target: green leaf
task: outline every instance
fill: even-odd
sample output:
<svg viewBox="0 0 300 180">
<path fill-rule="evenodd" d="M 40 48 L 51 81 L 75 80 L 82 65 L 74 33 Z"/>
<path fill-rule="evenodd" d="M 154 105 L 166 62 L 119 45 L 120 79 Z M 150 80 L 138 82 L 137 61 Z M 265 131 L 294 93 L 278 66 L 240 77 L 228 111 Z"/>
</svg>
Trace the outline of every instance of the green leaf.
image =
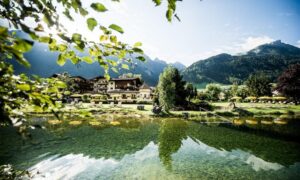
<svg viewBox="0 0 300 180">
<path fill-rule="evenodd" d="M 82 38 L 81 34 L 75 33 L 72 35 L 72 41 L 76 43 L 76 45 L 78 41 L 81 41 L 81 36 Z"/>
<path fill-rule="evenodd" d="M 105 73 L 104 76 L 107 80 L 110 80 L 110 75 L 107 73 Z"/>
<path fill-rule="evenodd" d="M 125 69 L 129 70 L 129 66 L 126 64 L 122 64 L 122 68 Z"/>
<path fill-rule="evenodd" d="M 73 64 L 77 64 L 80 60 L 77 56 L 74 56 L 70 59 Z"/>
<path fill-rule="evenodd" d="M 127 52 L 125 50 L 121 50 L 119 53 L 118 58 L 121 59 L 125 58 Z"/>
<path fill-rule="evenodd" d="M 0 26 L 0 35 L 3 36 L 7 36 L 8 34 L 8 29 L 6 27 Z"/>
<path fill-rule="evenodd" d="M 74 21 L 73 17 L 71 16 L 69 11 L 70 10 L 66 9 L 65 10 L 63 13 L 69 20 Z"/>
<path fill-rule="evenodd" d="M 168 9 L 166 15 L 167 18 L 170 23 L 172 20 L 173 10 L 172 9 Z"/>
<path fill-rule="evenodd" d="M 134 45 L 134 47 L 138 47 L 142 46 L 142 43 L 140 42 L 136 42 Z"/>
<path fill-rule="evenodd" d="M 91 6 L 95 11 L 99 12 L 103 12 L 107 11 L 106 7 L 101 3 L 92 3 Z"/>
<path fill-rule="evenodd" d="M 70 51 L 68 52 L 64 54 L 63 54 L 66 59 L 70 59 L 74 57 L 76 55 L 74 51 Z"/>
<path fill-rule="evenodd" d="M 18 84 L 17 83 L 16 88 L 23 91 L 29 91 L 30 89 L 30 85 L 28 84 Z"/>
<path fill-rule="evenodd" d="M 108 36 L 106 35 L 101 35 L 100 37 L 100 41 L 106 41 L 108 38 Z"/>
<path fill-rule="evenodd" d="M 50 39 L 50 37 L 44 36 L 39 38 L 39 42 L 48 43 L 49 43 Z"/>
<path fill-rule="evenodd" d="M 67 46 L 63 44 L 59 44 L 61 45 L 58 45 L 58 50 L 61 52 L 63 52 L 67 50 Z"/>
<path fill-rule="evenodd" d="M 106 70 L 110 69 L 109 68 L 109 65 L 106 63 L 105 63 L 103 59 L 99 59 L 98 57 L 98 62 L 100 66 Z"/>
<path fill-rule="evenodd" d="M 75 46 L 75 50 L 76 49 L 81 52 L 85 52 L 84 51 L 85 46 L 83 42 L 79 44 L 76 45 L 78 46 Z"/>
<path fill-rule="evenodd" d="M 143 54 L 143 50 L 139 48 L 135 48 L 137 47 L 131 49 L 136 53 L 138 53 Z"/>
<path fill-rule="evenodd" d="M 116 61 L 112 60 L 107 60 L 107 62 L 113 66 L 117 66 L 118 64 Z"/>
<path fill-rule="evenodd" d="M 56 81 L 55 86 L 58 88 L 67 88 L 67 86 L 64 82 L 60 81 Z"/>
<path fill-rule="evenodd" d="M 119 26 L 115 24 L 111 24 L 109 27 L 109 28 L 114 30 L 120 33 L 124 33 L 123 29 Z"/>
<path fill-rule="evenodd" d="M 98 23 L 97 22 L 94 18 L 88 18 L 87 21 L 87 23 L 89 30 L 94 31 L 92 30 L 96 27 Z"/>
<path fill-rule="evenodd" d="M 91 57 L 87 56 L 85 57 L 83 57 L 82 60 L 84 60 L 86 63 L 91 64 L 93 63 L 93 59 Z"/>
<path fill-rule="evenodd" d="M 32 40 L 38 40 L 39 38 L 39 37 L 36 33 L 32 32 L 33 33 L 29 33 L 29 37 L 30 36 Z"/>
<path fill-rule="evenodd" d="M 88 13 L 89 12 L 82 8 L 79 8 L 79 11 L 82 16 L 86 16 Z"/>
<path fill-rule="evenodd" d="M 146 60 L 145 57 L 141 56 L 138 56 L 137 59 L 139 59 L 141 61 L 145 61 Z"/>
<path fill-rule="evenodd" d="M 118 68 L 112 67 L 112 69 L 111 67 L 112 71 L 116 72 L 114 73 L 119 73 L 117 69 Z"/>
<path fill-rule="evenodd" d="M 49 27 L 53 26 L 54 24 L 53 20 L 52 20 L 50 15 L 47 13 L 43 13 L 44 15 L 43 20 L 48 26 Z"/>
<path fill-rule="evenodd" d="M 18 62 L 19 63 L 26 67 L 30 67 L 30 63 L 23 57 L 23 53 L 18 52 L 20 51 L 14 50 L 12 52 L 14 56 Z"/>
<path fill-rule="evenodd" d="M 23 39 L 17 39 L 14 43 L 13 48 L 18 51 L 21 52 L 26 52 L 30 50 L 31 50 L 31 49 L 33 45 L 33 41 L 31 41 Z"/>
<path fill-rule="evenodd" d="M 58 57 L 57 64 L 61 66 L 63 66 L 66 62 L 67 59 L 66 58 L 63 54 L 60 54 Z"/>
<path fill-rule="evenodd" d="M 82 52 L 83 52 L 83 51 L 85 47 L 85 45 L 83 41 L 81 40 L 82 36 L 81 34 L 75 33 L 72 35 L 72 41 L 78 46 L 75 46 L 76 49 Z"/>
<path fill-rule="evenodd" d="M 110 36 L 110 41 L 113 43 L 117 43 L 117 37 L 115 36 Z"/>
<path fill-rule="evenodd" d="M 72 0 L 71 3 L 71 5 L 76 12 L 77 12 L 77 10 L 81 5 L 80 1 L 74 0 Z"/>
<path fill-rule="evenodd" d="M 64 34 L 63 33 L 59 33 L 58 35 L 61 39 L 70 43 L 71 43 L 71 39 Z"/>
<path fill-rule="evenodd" d="M 159 6 L 161 4 L 161 0 L 151 0 L 157 5 L 155 6 Z"/>
</svg>

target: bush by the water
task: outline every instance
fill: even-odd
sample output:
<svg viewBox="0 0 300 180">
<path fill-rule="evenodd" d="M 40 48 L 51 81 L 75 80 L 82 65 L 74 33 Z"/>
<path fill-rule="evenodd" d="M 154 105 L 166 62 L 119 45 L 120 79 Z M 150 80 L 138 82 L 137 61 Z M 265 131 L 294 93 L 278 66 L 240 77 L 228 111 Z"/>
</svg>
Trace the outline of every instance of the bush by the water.
<svg viewBox="0 0 300 180">
<path fill-rule="evenodd" d="M 213 106 L 210 104 L 208 102 L 197 99 L 193 100 L 188 106 L 188 110 L 197 110 L 204 111 L 208 110 L 206 111 L 211 111 L 213 110 Z"/>
</svg>

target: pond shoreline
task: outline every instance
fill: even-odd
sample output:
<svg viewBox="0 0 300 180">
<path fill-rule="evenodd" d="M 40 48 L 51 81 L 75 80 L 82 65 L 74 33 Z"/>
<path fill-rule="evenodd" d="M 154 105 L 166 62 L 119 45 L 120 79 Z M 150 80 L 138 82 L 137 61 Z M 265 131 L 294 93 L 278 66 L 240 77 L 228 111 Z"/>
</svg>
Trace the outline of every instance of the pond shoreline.
<svg viewBox="0 0 300 180">
<path fill-rule="evenodd" d="M 231 110 L 227 108 L 227 103 L 213 103 L 214 107 L 215 107 L 213 111 L 170 111 L 170 113 L 164 113 L 160 115 L 156 115 L 152 113 L 152 105 L 144 105 L 145 109 L 143 110 L 137 110 L 137 104 L 127 104 L 120 107 L 112 107 L 108 105 L 103 105 L 100 107 L 95 106 L 91 106 L 91 104 L 87 103 L 82 107 L 78 108 L 67 105 L 63 108 L 56 112 L 60 113 L 74 115 L 78 115 L 83 112 L 88 113 L 100 115 L 111 114 L 117 114 L 126 116 L 135 115 L 143 116 L 148 117 L 175 117 L 184 118 L 188 113 L 188 119 L 191 119 L 199 117 L 211 117 L 216 116 L 228 118 L 231 117 L 235 118 L 249 116 L 247 117 L 264 116 L 293 116 L 297 117 L 300 116 L 300 106 L 287 106 L 289 105 L 281 106 L 268 106 L 264 104 L 245 103 L 241 103 L 237 104 L 238 109 L 233 109 Z M 30 115 L 53 116 L 53 113 L 48 111 L 35 111 L 29 108 L 24 110 L 24 114 Z"/>
</svg>

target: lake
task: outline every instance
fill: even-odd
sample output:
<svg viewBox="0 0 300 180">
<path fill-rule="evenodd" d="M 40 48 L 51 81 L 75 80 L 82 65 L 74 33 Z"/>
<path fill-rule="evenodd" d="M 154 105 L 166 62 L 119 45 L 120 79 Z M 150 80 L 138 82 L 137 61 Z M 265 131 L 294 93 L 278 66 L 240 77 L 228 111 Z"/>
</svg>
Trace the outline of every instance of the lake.
<svg viewBox="0 0 300 180">
<path fill-rule="evenodd" d="M 215 118 L 211 123 L 205 123 L 209 118 L 196 122 L 173 118 L 122 117 L 122 116 L 107 115 L 102 117 L 89 119 L 71 118 L 67 121 L 52 123 L 47 122 L 53 117 L 32 117 L 30 123 L 46 127 L 42 129 L 38 128 L 30 131 L 32 137 L 24 141 L 12 127 L 1 127 L 0 134 L 0 164 L 12 164 L 19 169 L 27 169 L 34 175 L 34 179 L 300 179 L 300 171 L 300 119 L 270 117 L 235 119 L 231 124 Z"/>
</svg>

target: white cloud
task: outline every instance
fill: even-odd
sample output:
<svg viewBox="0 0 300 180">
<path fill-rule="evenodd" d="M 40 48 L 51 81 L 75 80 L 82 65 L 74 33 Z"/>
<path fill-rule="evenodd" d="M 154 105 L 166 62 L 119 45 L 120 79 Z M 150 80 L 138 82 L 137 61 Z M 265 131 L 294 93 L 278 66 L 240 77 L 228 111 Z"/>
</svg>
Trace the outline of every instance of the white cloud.
<svg viewBox="0 0 300 180">
<path fill-rule="evenodd" d="M 189 65 L 196 61 L 208 58 L 212 56 L 217 55 L 223 53 L 227 53 L 233 55 L 241 54 L 246 53 L 246 52 L 255 48 L 260 45 L 272 42 L 274 41 L 274 39 L 268 36 L 258 36 L 256 37 L 250 36 L 247 38 L 243 39 L 238 42 L 234 42 L 229 45 L 218 47 L 212 50 L 208 51 L 185 55 L 181 54 L 181 55 L 174 54 L 177 58 L 181 57 L 187 61 L 183 62 L 184 64 Z M 300 40 L 297 42 L 300 47 Z"/>
<path fill-rule="evenodd" d="M 248 37 L 243 43 L 239 44 L 238 45 L 236 50 L 239 50 L 241 54 L 242 53 L 248 51 L 260 45 L 272 42 L 275 40 L 267 36 L 263 36 L 261 37 Z"/>
<path fill-rule="evenodd" d="M 300 40 L 298 40 L 296 44 L 296 46 L 300 48 Z"/>
</svg>

